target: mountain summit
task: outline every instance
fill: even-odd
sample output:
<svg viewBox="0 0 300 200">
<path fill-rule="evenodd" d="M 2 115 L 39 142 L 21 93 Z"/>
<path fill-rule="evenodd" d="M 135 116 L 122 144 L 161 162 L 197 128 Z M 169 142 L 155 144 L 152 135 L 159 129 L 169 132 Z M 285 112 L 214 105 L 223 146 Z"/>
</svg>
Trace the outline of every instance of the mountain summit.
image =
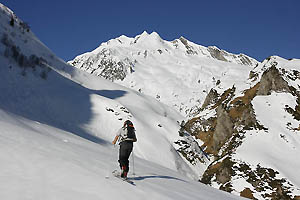
<svg viewBox="0 0 300 200">
<path fill-rule="evenodd" d="M 205 47 L 189 41 L 183 37 L 172 41 L 166 41 L 161 38 L 158 33 L 154 32 L 149 34 L 145 31 L 133 38 L 122 36 L 104 43 L 91 52 L 80 55 L 68 63 L 75 67 L 83 70 L 95 75 L 100 76 L 125 86 L 155 97 L 159 100 L 168 105 L 175 108 L 186 116 L 192 111 L 192 107 L 203 102 L 205 93 L 226 75 L 229 76 L 237 71 L 245 71 L 240 73 L 238 79 L 245 79 L 244 75 L 248 74 L 253 67 L 260 63 L 254 59 L 242 54 L 237 55 L 229 53 L 216 47 Z"/>
</svg>

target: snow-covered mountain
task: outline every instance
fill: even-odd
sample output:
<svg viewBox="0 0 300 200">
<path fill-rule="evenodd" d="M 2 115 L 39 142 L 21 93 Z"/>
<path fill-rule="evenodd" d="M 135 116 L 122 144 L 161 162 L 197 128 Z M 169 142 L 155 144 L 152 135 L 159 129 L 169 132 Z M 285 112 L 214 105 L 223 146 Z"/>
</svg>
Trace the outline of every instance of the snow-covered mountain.
<svg viewBox="0 0 300 200">
<path fill-rule="evenodd" d="M 177 146 L 174 142 L 181 138 L 178 133 L 180 127 L 179 123 L 183 118 L 179 113 L 152 97 L 104 79 L 94 76 L 70 66 L 56 56 L 34 36 L 29 26 L 17 17 L 10 9 L 0 4 L 0 149 L 0 169 L 1 173 L 0 186 L 0 199 L 160 199 L 241 199 L 239 197 L 220 191 L 193 180 L 192 178 L 199 178 L 197 174 L 176 150 Z M 117 159 L 117 151 L 110 143 L 115 133 L 126 118 L 132 120 L 137 130 L 138 143 L 134 146 L 134 163 L 131 159 L 131 167 L 135 174 L 129 174 L 136 185 L 132 186 L 111 176 L 105 179 L 113 169 L 118 168 Z"/>
<path fill-rule="evenodd" d="M 299 74 L 300 60 L 286 60 L 276 56 L 271 57 L 260 63 L 244 54 L 236 55 L 220 50 L 216 47 L 205 47 L 192 43 L 182 37 L 171 42 L 161 39 L 157 33 L 144 33 L 134 38 L 123 36 L 109 41 L 93 51 L 77 57 L 69 63 L 85 71 L 78 70 L 58 58 L 34 36 L 28 25 L 14 15 L 12 11 L 0 3 L 0 146 L 1 150 L 0 159 L 1 164 L 0 199 L 7 199 L 162 199 L 237 199 L 241 196 L 254 199 L 300 199 L 299 161 L 296 157 L 300 152 L 299 119 Z M 138 141 L 134 149 L 134 161 L 131 157 L 131 176 L 137 186 L 132 186 L 113 177 L 105 178 L 113 169 L 117 168 L 117 149 L 109 145 L 116 131 L 125 119 L 133 120 L 137 130 Z M 213 187 L 235 194 L 236 196 L 211 188 Z M 201 149 L 208 153 L 208 158 L 204 155 Z M 193 180 L 200 179 L 201 183 Z"/>
<path fill-rule="evenodd" d="M 299 59 L 286 60 L 276 56 L 269 57 L 261 63 L 243 54 L 237 55 L 226 52 L 215 47 L 205 47 L 193 43 L 182 37 L 171 42 L 161 39 L 159 35 L 154 32 L 150 34 L 145 32 L 133 38 L 122 36 L 101 44 L 97 49 L 79 56 L 68 63 L 78 68 L 155 98 L 159 101 L 179 111 L 185 118 L 181 125 L 179 133 L 181 137 L 176 141 L 174 146 L 188 164 L 200 178 L 202 182 L 225 191 L 253 199 L 300 199 L 300 181 L 299 176 L 300 162 L 296 159 L 300 151 L 299 121 L 300 117 L 299 103 L 300 91 L 299 85 L 300 77 L 300 63 Z M 201 149 L 207 151 L 209 160 L 203 156 Z"/>
<path fill-rule="evenodd" d="M 202 176 L 201 182 L 205 183 L 229 192 L 236 193 L 242 190 L 243 196 L 254 199 L 299 199 L 300 189 L 300 182 L 299 175 L 300 163 L 296 156 L 300 154 L 299 116 L 300 78 L 299 74 L 300 60 L 294 59 L 290 61 L 274 56 L 265 60 L 250 72 L 249 77 L 244 84 L 236 84 L 229 88 L 223 88 L 222 83 L 218 86 L 212 88 L 203 105 L 199 110 L 199 114 L 183 125 L 182 132 L 187 131 L 203 142 L 202 146 L 209 154 L 214 156 L 214 160 Z"/>
<path fill-rule="evenodd" d="M 100 76 L 145 94 L 155 97 L 160 101 L 176 109 L 184 115 L 189 115 L 192 111 L 192 107 L 198 104 L 202 104 L 206 94 L 212 87 L 227 77 L 233 77 L 244 80 L 249 71 L 260 62 L 243 54 L 235 55 L 227 52 L 216 47 L 205 47 L 191 42 L 182 37 L 171 42 L 163 40 L 156 32 L 150 34 L 144 32 L 134 38 L 130 38 L 123 35 L 117 38 L 101 44 L 99 47 L 91 52 L 78 56 L 74 60 L 67 62 L 71 65 L 95 75 Z"/>
</svg>

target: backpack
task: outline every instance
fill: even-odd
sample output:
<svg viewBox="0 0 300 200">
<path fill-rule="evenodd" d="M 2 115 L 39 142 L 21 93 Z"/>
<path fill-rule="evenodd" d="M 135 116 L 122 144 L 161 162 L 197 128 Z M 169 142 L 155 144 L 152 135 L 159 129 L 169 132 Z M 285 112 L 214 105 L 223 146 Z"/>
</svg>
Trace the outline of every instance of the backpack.
<svg viewBox="0 0 300 200">
<path fill-rule="evenodd" d="M 127 126 L 127 137 L 125 138 L 132 140 L 134 140 L 136 138 L 135 134 L 135 130 L 133 126 Z"/>
<path fill-rule="evenodd" d="M 131 141 L 136 142 L 135 128 L 134 128 L 133 124 L 130 120 L 126 120 L 124 123 L 123 130 L 124 131 L 121 139 L 121 143 L 123 141 Z"/>
</svg>

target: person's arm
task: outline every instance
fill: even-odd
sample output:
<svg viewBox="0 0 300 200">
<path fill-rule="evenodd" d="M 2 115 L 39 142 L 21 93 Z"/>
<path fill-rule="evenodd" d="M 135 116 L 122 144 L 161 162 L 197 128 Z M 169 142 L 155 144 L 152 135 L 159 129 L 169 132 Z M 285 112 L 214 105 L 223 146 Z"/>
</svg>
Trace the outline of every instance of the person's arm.
<svg viewBox="0 0 300 200">
<path fill-rule="evenodd" d="M 121 134 L 121 132 L 122 128 L 118 130 L 114 139 L 112 142 L 112 143 L 114 146 L 117 142 Z"/>
<path fill-rule="evenodd" d="M 113 145 L 115 145 L 119 138 L 119 134 L 118 136 L 117 134 L 112 142 Z"/>
</svg>

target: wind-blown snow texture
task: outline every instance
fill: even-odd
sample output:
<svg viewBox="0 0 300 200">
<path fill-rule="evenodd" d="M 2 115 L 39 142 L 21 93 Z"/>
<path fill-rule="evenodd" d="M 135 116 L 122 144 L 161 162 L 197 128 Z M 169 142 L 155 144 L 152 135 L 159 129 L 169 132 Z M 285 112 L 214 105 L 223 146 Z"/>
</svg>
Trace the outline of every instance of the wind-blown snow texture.
<svg viewBox="0 0 300 200">
<path fill-rule="evenodd" d="M 69 66 L 56 56 L 36 38 L 27 25 L 15 16 L 11 10 L 0 4 L 0 102 L 0 164 L 0 199 L 160 199 L 239 199 L 239 197 L 211 188 L 189 178 L 195 177 L 195 173 L 189 168 L 175 150 L 172 143 L 178 139 L 179 121 L 183 119 L 182 115 L 151 97 L 81 71 Z M 131 119 L 137 128 L 138 141 L 134 148 L 134 165 L 135 175 L 129 174 L 137 186 L 132 186 L 113 177 L 105 179 L 113 169 L 117 169 L 117 151 L 110 143 L 116 131 L 125 119 Z"/>
</svg>

